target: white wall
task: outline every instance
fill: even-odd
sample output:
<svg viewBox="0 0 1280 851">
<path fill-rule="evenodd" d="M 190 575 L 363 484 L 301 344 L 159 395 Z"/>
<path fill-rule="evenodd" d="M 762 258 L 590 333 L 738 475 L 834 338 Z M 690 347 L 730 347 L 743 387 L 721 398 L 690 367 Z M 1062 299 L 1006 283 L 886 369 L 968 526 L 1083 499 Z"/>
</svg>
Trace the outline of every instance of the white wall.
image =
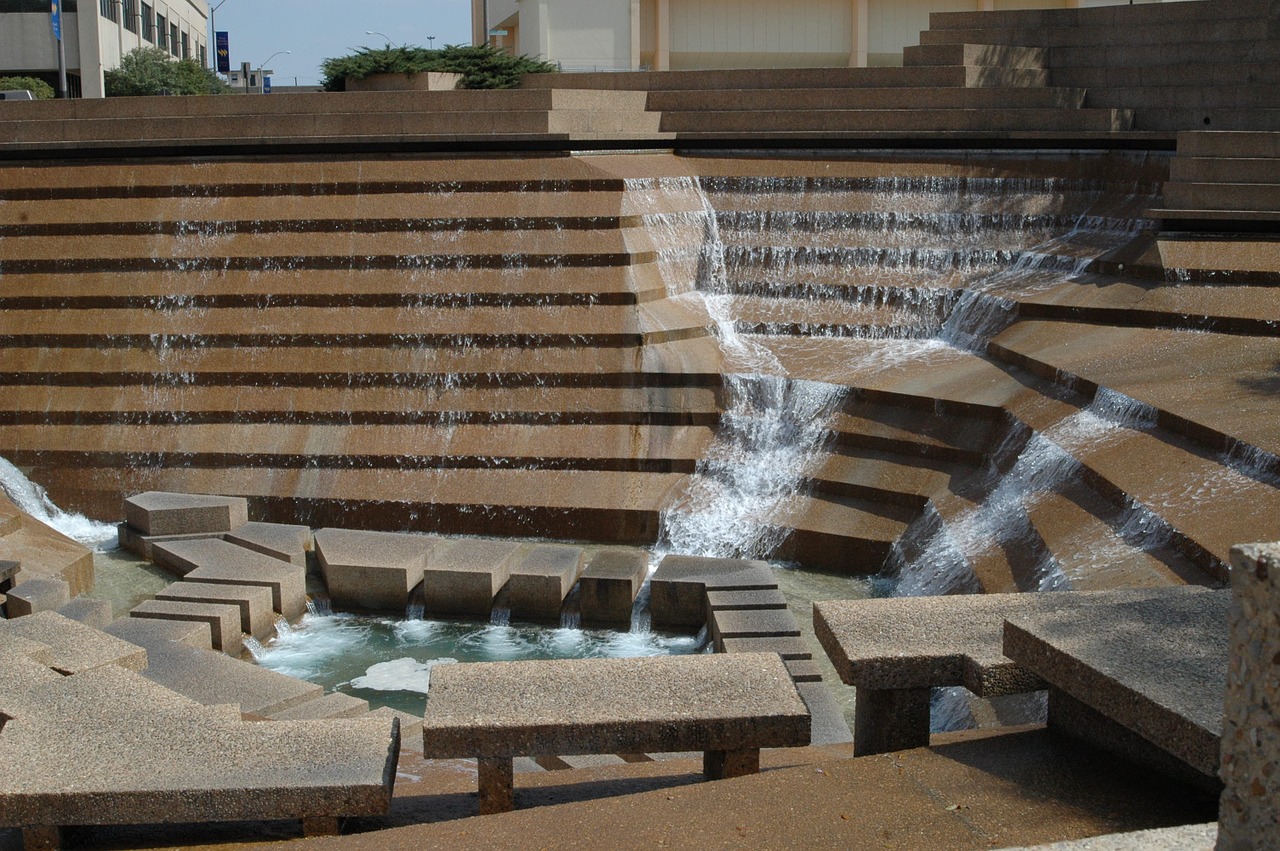
<svg viewBox="0 0 1280 851">
<path fill-rule="evenodd" d="M 11 70 L 46 71 L 57 68 L 56 42 L 53 37 L 49 14 L 7 14 L 0 28 L 0 68 Z M 76 35 L 79 26 L 77 14 L 68 14 L 63 17 L 64 40 L 69 67 L 77 67 L 79 63 L 79 53 Z"/>
<path fill-rule="evenodd" d="M 919 33 L 929 28 L 929 13 L 934 12 L 972 12 L 979 8 L 979 0 L 870 0 L 868 11 L 868 65 L 901 65 L 903 46 L 919 44 Z"/>
<path fill-rule="evenodd" d="M 521 52 L 536 58 L 548 58 L 558 62 L 567 70 L 629 70 L 634 68 L 632 60 L 632 5 L 630 0 L 521 0 L 520 40 Z M 526 15 L 527 10 L 538 9 L 536 17 Z"/>
<path fill-rule="evenodd" d="M 853 16 L 851 0 L 671 0 L 671 65 L 672 69 L 716 67 L 760 67 L 846 65 L 852 49 Z"/>
</svg>

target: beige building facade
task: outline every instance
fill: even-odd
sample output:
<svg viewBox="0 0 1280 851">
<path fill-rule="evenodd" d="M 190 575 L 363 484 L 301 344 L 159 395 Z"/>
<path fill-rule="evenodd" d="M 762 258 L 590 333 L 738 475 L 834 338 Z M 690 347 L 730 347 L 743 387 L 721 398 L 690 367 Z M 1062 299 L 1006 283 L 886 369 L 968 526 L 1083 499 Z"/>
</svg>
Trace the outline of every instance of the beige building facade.
<svg viewBox="0 0 1280 851">
<path fill-rule="evenodd" d="M 918 43 L 919 33 L 928 28 L 929 13 L 1039 8 L 1073 8 L 1122 4 L 1130 0 L 473 0 L 473 43 L 487 42 L 508 51 L 559 63 L 565 71 L 682 70 L 733 68 L 882 66 L 901 64 L 904 46 Z M 1138 3 L 1163 0 L 1133 0 Z"/>
<path fill-rule="evenodd" d="M 104 73 L 119 66 L 121 58 L 137 47 L 160 47 L 176 58 L 190 58 L 207 66 L 212 54 L 208 42 L 208 6 L 205 0 L 62 0 L 63 39 L 70 92 L 73 96 L 104 97 Z M 0 0 L 0 76 L 38 76 L 56 87 L 58 65 L 57 44 L 53 34 L 49 0 Z"/>
</svg>

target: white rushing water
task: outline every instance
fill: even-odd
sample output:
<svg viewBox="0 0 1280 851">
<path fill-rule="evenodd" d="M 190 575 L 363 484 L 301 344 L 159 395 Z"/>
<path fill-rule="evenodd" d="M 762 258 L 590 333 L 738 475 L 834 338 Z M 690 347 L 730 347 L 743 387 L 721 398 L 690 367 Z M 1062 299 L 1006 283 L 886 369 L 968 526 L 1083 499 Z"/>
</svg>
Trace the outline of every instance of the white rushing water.
<svg viewBox="0 0 1280 851">
<path fill-rule="evenodd" d="M 117 539 L 117 530 L 114 525 L 93 520 L 77 513 L 64 511 L 52 502 L 43 487 L 33 482 L 8 460 L 0 458 L 0 488 L 20 510 L 82 544 L 99 550 L 114 549 Z"/>
</svg>

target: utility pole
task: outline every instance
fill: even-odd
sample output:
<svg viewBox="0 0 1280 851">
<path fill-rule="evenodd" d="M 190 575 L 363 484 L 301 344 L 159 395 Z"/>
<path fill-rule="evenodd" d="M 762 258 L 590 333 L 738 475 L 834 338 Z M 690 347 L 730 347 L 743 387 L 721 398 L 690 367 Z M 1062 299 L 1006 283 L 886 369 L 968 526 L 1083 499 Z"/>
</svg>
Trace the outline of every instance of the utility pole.
<svg viewBox="0 0 1280 851">
<path fill-rule="evenodd" d="M 57 98 L 62 99 L 68 99 L 65 47 L 63 39 L 61 12 L 61 0 L 51 0 L 51 14 L 53 33 L 57 43 L 58 64 L 59 72 Z"/>
</svg>

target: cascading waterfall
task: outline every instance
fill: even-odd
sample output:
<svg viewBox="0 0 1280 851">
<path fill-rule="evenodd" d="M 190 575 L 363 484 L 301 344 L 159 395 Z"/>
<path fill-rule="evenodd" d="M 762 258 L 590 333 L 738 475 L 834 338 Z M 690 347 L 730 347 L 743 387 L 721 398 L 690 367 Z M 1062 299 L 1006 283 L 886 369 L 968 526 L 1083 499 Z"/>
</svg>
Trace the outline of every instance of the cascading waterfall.
<svg viewBox="0 0 1280 851">
<path fill-rule="evenodd" d="M 52 502 L 43 487 L 33 482 L 8 460 L 0 458 L 0 488 L 20 510 L 82 544 L 100 550 L 115 549 L 118 531 L 114 525 L 95 521 L 80 514 L 65 511 Z"/>
</svg>

